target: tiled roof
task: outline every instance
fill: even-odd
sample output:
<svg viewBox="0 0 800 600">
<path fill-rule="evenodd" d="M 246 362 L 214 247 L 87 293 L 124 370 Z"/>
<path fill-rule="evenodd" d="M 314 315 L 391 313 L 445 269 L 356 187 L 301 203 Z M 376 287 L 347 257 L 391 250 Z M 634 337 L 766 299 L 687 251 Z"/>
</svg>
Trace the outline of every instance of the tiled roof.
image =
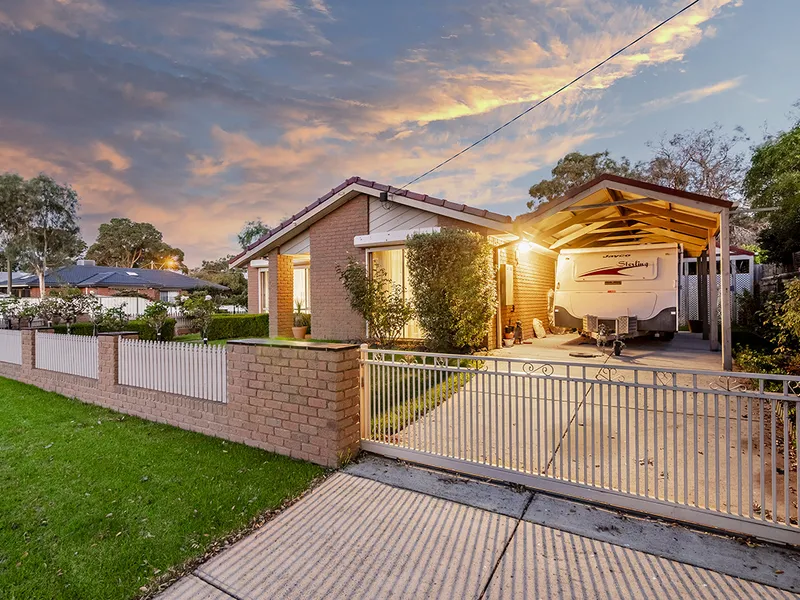
<svg viewBox="0 0 800 600">
<path fill-rule="evenodd" d="M 280 231 L 290 226 L 298 219 L 321 204 L 326 202 L 339 192 L 351 185 L 358 185 L 374 189 L 380 192 L 387 192 L 396 196 L 402 196 L 413 200 L 483 218 L 504 224 L 512 223 L 513 219 L 509 216 L 461 204 L 399 188 L 354 176 L 346 180 L 315 201 L 304 208 L 299 212 L 285 220 L 252 243 L 242 252 L 229 261 L 233 262 Z"/>
<path fill-rule="evenodd" d="M 217 284 L 172 271 L 162 270 L 81 265 L 73 265 L 50 271 L 45 278 L 45 284 L 49 286 L 70 285 L 76 287 L 128 287 L 179 290 L 189 290 L 202 288 L 221 289 L 227 289 Z M 29 287 L 38 287 L 38 278 L 33 275 L 13 280 L 14 284 Z"/>
</svg>

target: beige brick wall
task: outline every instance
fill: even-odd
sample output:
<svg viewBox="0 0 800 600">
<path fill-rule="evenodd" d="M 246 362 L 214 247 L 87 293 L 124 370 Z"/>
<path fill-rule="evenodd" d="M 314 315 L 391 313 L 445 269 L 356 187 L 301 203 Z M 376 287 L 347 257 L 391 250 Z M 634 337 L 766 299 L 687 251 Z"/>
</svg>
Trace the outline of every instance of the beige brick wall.
<svg viewBox="0 0 800 600">
<path fill-rule="evenodd" d="M 351 346 L 330 350 L 329 346 L 309 344 L 301 348 L 270 347 L 235 344 L 227 346 L 228 403 L 218 403 L 117 384 L 119 336 L 105 334 L 99 337 L 99 379 L 93 379 L 35 369 L 34 332 L 26 329 L 23 333 L 23 362 L 21 366 L 0 362 L 0 375 L 127 414 L 234 441 L 330 467 L 338 466 L 341 461 L 357 453 L 359 444 L 359 379 L 358 348 Z"/>
<path fill-rule="evenodd" d="M 351 200 L 313 225 L 310 230 L 310 280 L 312 323 L 312 333 L 315 338 L 341 340 L 362 340 L 366 334 L 366 323 L 362 317 L 351 310 L 347 295 L 336 271 L 337 266 L 345 266 L 350 255 L 363 263 L 365 260 L 365 250 L 353 246 L 353 238 L 357 235 L 365 235 L 369 233 L 367 196 L 363 195 Z"/>
<path fill-rule="evenodd" d="M 269 330 L 271 337 L 280 336 L 291 337 L 293 323 L 294 273 L 293 258 L 288 255 L 280 255 L 276 248 L 269 253 L 269 273 L 268 277 L 269 293 Z"/>
<path fill-rule="evenodd" d="M 554 287 L 556 259 L 533 250 L 516 252 L 514 246 L 500 251 L 500 262 L 514 265 L 514 311 L 509 307 L 502 307 L 502 323 L 504 327 L 510 319 L 513 326 L 517 320 L 522 321 L 523 338 L 533 337 L 533 319 L 537 318 L 541 320 L 544 326 L 548 328 L 548 291 Z"/>
<path fill-rule="evenodd" d="M 259 312 L 259 273 L 257 268 L 248 265 L 247 271 L 248 293 L 247 299 L 248 313 L 252 313 L 254 314 Z"/>
</svg>

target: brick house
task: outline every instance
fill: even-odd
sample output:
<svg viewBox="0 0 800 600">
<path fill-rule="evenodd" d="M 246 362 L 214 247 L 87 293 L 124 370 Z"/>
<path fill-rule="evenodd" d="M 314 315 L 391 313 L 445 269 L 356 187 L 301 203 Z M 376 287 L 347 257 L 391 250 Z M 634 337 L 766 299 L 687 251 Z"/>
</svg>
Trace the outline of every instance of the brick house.
<svg viewBox="0 0 800 600">
<path fill-rule="evenodd" d="M 486 237 L 495 247 L 495 263 L 503 285 L 498 296 L 498 316 L 487 324 L 488 347 L 495 347 L 503 325 L 521 320 L 525 337 L 531 337 L 533 319 L 538 318 L 547 323 L 547 296 L 554 283 L 556 253 L 534 243 L 520 244 L 511 217 L 353 177 L 347 180 L 272 230 L 231 261 L 232 266 L 248 268 L 248 308 L 251 313 L 269 312 L 271 335 L 290 337 L 295 303 L 312 315 L 313 336 L 320 339 L 359 340 L 367 338 L 367 325 L 361 317 L 350 309 L 346 293 L 336 271 L 337 266 L 344 266 L 351 256 L 362 262 L 381 265 L 396 283 L 406 286 L 404 250 L 406 237 L 417 232 L 428 232 L 450 227 L 471 229 Z M 403 336 L 410 339 L 423 337 L 417 326 L 411 322 Z M 413 291 L 403 288 L 410 296 Z"/>
</svg>

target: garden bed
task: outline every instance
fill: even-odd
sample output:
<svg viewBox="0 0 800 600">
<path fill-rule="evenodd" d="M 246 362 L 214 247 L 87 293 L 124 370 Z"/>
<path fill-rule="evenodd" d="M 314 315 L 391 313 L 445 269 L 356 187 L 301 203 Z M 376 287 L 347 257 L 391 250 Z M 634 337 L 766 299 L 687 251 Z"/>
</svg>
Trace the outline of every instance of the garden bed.
<svg viewBox="0 0 800 600">
<path fill-rule="evenodd" d="M 0 378 L 0 447 L 3 453 L 0 476 L 4 491 L 0 500 L 0 590 L 5 598 L 129 598 L 148 592 L 161 580 L 181 571 L 186 562 L 200 557 L 257 519 L 302 493 L 324 470 L 319 467 L 245 446 L 116 413 L 106 409 L 84 404 L 34 387 Z"/>
</svg>

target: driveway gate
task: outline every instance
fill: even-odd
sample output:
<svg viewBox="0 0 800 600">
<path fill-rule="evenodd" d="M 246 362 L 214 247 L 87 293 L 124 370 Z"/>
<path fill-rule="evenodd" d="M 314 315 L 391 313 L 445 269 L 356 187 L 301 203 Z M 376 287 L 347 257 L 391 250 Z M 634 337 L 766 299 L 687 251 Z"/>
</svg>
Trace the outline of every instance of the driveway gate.
<svg viewBox="0 0 800 600">
<path fill-rule="evenodd" d="M 798 441 L 800 378 L 788 376 L 649 368 L 488 357 L 371 350 L 362 345 L 361 448 L 385 456 L 519 484 L 557 494 L 779 542 L 800 545 L 798 494 Z"/>
</svg>

